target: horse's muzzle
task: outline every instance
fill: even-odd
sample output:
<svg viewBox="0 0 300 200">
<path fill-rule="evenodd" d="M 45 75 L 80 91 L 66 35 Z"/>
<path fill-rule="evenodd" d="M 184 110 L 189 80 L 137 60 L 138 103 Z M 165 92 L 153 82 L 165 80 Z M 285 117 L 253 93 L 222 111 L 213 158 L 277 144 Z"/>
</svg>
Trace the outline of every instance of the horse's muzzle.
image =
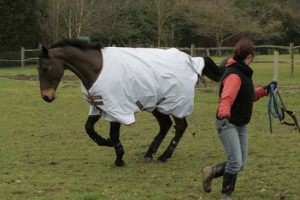
<svg viewBox="0 0 300 200">
<path fill-rule="evenodd" d="M 50 89 L 46 90 L 42 90 L 41 92 L 41 96 L 45 101 L 50 103 L 51 102 L 55 99 L 55 91 L 53 89 Z"/>
<path fill-rule="evenodd" d="M 51 102 L 55 99 L 55 97 L 51 98 L 50 98 L 47 96 L 43 96 L 43 98 L 45 101 L 50 103 Z"/>
</svg>

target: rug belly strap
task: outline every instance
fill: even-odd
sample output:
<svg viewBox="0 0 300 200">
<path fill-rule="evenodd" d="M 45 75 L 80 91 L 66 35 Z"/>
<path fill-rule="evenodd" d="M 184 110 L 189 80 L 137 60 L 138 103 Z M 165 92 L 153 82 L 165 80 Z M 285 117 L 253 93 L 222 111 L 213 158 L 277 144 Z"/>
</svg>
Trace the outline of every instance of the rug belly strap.
<svg viewBox="0 0 300 200">
<path fill-rule="evenodd" d="M 97 96 L 93 96 L 85 95 L 84 96 L 85 101 L 86 101 L 92 105 L 96 106 L 99 105 L 103 105 L 103 100 L 101 95 Z"/>
</svg>

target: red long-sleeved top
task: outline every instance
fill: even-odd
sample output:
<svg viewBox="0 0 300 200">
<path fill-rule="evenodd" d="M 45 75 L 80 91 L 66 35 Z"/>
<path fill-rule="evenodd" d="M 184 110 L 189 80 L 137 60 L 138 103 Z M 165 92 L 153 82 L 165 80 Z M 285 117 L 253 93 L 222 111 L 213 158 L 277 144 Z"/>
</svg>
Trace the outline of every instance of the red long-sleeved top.
<svg viewBox="0 0 300 200">
<path fill-rule="evenodd" d="M 234 102 L 239 91 L 241 85 L 241 81 L 240 77 L 236 74 L 229 74 L 223 81 L 223 88 L 219 103 L 217 114 L 218 117 L 221 118 L 226 117 L 230 117 L 231 106 L 232 106 Z M 258 100 L 262 97 L 268 95 L 267 90 L 263 87 L 256 87 L 254 93 L 253 101 L 257 101 Z"/>
</svg>

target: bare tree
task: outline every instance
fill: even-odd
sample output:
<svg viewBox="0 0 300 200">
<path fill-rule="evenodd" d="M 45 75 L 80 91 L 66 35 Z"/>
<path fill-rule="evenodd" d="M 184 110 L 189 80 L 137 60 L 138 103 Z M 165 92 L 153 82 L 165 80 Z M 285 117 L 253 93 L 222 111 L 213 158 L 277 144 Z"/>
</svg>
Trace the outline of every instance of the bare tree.
<svg viewBox="0 0 300 200">
<path fill-rule="evenodd" d="M 51 3 L 49 13 L 48 21 L 47 25 L 49 28 L 48 30 L 53 33 L 51 35 L 52 41 L 56 40 L 61 37 L 66 38 L 78 38 L 82 34 L 87 34 L 89 30 L 95 19 L 94 16 L 96 12 L 95 0 L 52 0 Z"/>
<path fill-rule="evenodd" d="M 275 20 L 270 20 L 268 24 L 261 24 L 261 16 L 256 16 L 250 15 L 246 9 L 242 9 L 236 6 L 233 0 L 200 0 L 196 1 L 190 1 L 189 5 L 194 17 L 189 19 L 193 21 L 193 23 L 198 25 L 198 29 L 194 33 L 213 39 L 216 43 L 217 46 L 221 47 L 227 41 L 237 36 L 244 35 L 259 35 L 269 33 L 276 33 L 273 31 L 280 26 L 280 22 Z M 267 13 L 263 13 L 263 15 Z"/>
<path fill-rule="evenodd" d="M 152 20 L 153 24 L 157 31 L 156 30 L 157 36 L 157 46 L 161 46 L 162 44 L 166 45 L 167 41 L 170 36 L 172 37 L 172 30 L 172 22 L 174 18 L 176 1 L 174 0 L 149 0 L 151 1 L 147 1 L 147 3 L 148 17 L 153 19 Z"/>
<path fill-rule="evenodd" d="M 296 38 L 299 34 L 299 17 L 297 14 L 299 4 L 297 0 L 282 1 L 278 0 L 262 1 L 264 0 L 51 0 L 48 15 L 48 22 L 42 25 L 46 38 L 48 34 L 52 41 L 62 38 L 76 38 L 82 35 L 90 35 L 94 38 L 100 40 L 109 45 L 114 44 L 126 46 L 129 45 L 147 45 L 155 43 L 158 46 L 171 46 L 184 43 L 186 45 L 194 41 L 209 41 L 215 43 L 211 45 L 221 46 L 232 43 L 234 39 L 243 35 L 250 35 L 261 41 L 273 41 L 280 36 L 284 37 L 289 40 Z"/>
<path fill-rule="evenodd" d="M 59 21 L 60 5 L 59 0 L 53 0 L 49 2 L 48 14 L 46 22 L 43 24 L 41 24 L 44 34 L 44 39 L 47 43 L 51 43 L 54 41 L 58 40 L 59 36 L 60 38 Z"/>
<path fill-rule="evenodd" d="M 116 44 L 121 45 L 126 45 L 126 44 L 130 38 L 139 33 L 139 30 L 134 26 L 134 22 L 139 19 L 132 19 L 130 11 L 131 7 L 133 3 L 133 0 L 100 0 L 97 4 L 97 9 L 96 20 L 93 26 L 93 31 L 94 35 L 97 35 L 101 38 L 108 40 L 108 45 Z"/>
</svg>

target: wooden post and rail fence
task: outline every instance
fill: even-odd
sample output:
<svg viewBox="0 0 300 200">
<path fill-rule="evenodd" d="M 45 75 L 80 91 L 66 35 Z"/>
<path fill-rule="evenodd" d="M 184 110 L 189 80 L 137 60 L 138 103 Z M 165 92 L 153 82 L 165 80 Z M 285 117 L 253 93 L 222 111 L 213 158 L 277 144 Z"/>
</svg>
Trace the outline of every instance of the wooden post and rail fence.
<svg viewBox="0 0 300 200">
<path fill-rule="evenodd" d="M 255 48 L 258 52 L 259 49 L 268 49 L 268 54 L 272 54 L 271 53 L 273 49 L 274 55 L 274 60 L 255 61 L 255 63 L 275 63 L 275 61 L 278 63 L 282 63 L 289 64 L 290 66 L 290 76 L 293 77 L 294 75 L 294 70 L 295 64 L 300 64 L 300 61 L 295 61 L 295 57 L 294 55 L 295 51 L 299 52 L 300 46 L 296 46 L 292 43 L 288 46 L 265 45 L 261 45 L 255 46 Z M 230 52 L 232 51 L 233 47 L 209 47 L 211 48 L 196 47 L 194 43 L 190 47 L 182 48 L 177 48 L 180 50 L 190 54 L 192 56 L 200 56 L 198 55 L 200 54 L 196 52 L 201 52 L 201 56 L 211 56 L 212 52 L 216 52 L 217 54 L 223 51 Z M 0 57 L 0 61 L 9 61 L 20 62 L 22 68 L 25 67 L 26 62 L 37 62 L 38 58 L 36 57 L 30 57 L 26 56 L 27 51 L 28 52 L 37 52 L 41 49 L 41 45 L 40 43 L 37 49 L 27 49 L 23 47 L 21 47 L 20 56 L 21 60 L 9 60 L 1 59 Z M 279 53 L 280 49 L 282 51 L 288 52 L 289 56 L 289 61 L 279 61 Z M 162 47 L 165 49 L 168 47 Z"/>
<path fill-rule="evenodd" d="M 300 61 L 295 61 L 295 51 L 299 49 L 300 49 L 300 46 L 296 46 L 292 43 L 288 46 L 265 45 L 259 45 L 255 46 L 255 49 L 261 49 L 263 48 L 268 49 L 268 54 L 272 54 L 271 53 L 270 49 L 274 51 L 274 59 L 272 60 L 258 61 L 254 61 L 254 63 L 274 63 L 274 70 L 276 68 L 278 72 L 278 69 L 279 63 L 284 64 L 289 64 L 290 66 L 290 77 L 293 77 L 294 75 L 295 64 L 300 64 Z M 196 55 L 195 51 L 200 51 L 205 52 L 205 56 L 210 56 L 212 51 L 218 52 L 227 51 L 232 51 L 234 47 L 214 47 L 208 48 L 196 47 L 193 43 L 190 48 L 178 48 L 181 50 L 185 51 L 190 51 L 190 55 L 192 56 Z M 279 58 L 279 50 L 283 50 L 288 52 L 289 56 L 289 61 L 280 61 Z M 275 66 L 276 62 L 277 66 Z"/>
<path fill-rule="evenodd" d="M 26 58 L 26 52 L 37 52 L 41 49 L 41 45 L 40 43 L 37 49 L 26 49 L 23 47 L 21 47 L 21 58 L 20 63 L 21 61 L 21 66 L 22 68 L 25 67 L 25 62 L 27 61 L 38 60 L 38 58 L 36 57 L 30 58 Z"/>
</svg>

